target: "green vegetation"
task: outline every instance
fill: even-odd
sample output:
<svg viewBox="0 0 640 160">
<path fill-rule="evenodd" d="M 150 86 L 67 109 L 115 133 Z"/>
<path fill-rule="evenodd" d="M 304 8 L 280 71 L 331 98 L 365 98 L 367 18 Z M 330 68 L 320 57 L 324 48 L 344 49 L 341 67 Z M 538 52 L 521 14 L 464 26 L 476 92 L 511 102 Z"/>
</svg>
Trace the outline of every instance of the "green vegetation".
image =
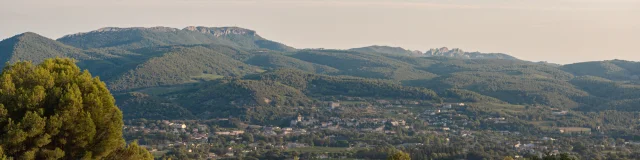
<svg viewBox="0 0 640 160">
<path fill-rule="evenodd" d="M 307 136 L 283 136 L 281 140 L 263 135 L 250 136 L 279 146 L 259 144 L 264 150 L 254 151 L 245 156 L 264 159 L 281 159 L 294 157 L 309 159 L 326 156 L 371 159 L 382 159 L 392 156 L 398 148 L 415 159 L 498 159 L 514 156 L 513 147 L 493 141 L 506 139 L 530 140 L 546 134 L 566 138 L 560 142 L 540 142 L 560 150 L 591 156 L 614 153 L 629 159 L 637 159 L 637 152 L 607 146 L 613 141 L 597 139 L 601 137 L 614 137 L 626 142 L 639 141 L 640 63 L 618 60 L 560 65 L 522 61 L 504 54 L 488 54 L 443 48 L 420 52 L 385 46 L 371 46 L 347 50 L 309 49 L 298 50 L 260 37 L 254 31 L 235 27 L 210 28 L 192 27 L 181 29 L 156 27 L 152 28 L 108 28 L 64 37 L 56 41 L 31 33 L 24 33 L 0 42 L 0 63 L 18 63 L 5 67 L 0 82 L 0 159 L 7 157 L 31 159 L 53 158 L 72 159 L 127 159 L 147 159 L 152 157 L 135 142 L 126 147 L 119 131 L 122 127 L 122 118 L 129 121 L 143 118 L 153 123 L 155 128 L 165 130 L 148 139 L 147 135 L 128 135 L 128 139 L 140 139 L 142 144 L 188 141 L 193 139 L 185 134 L 177 136 L 167 132 L 189 133 L 211 145 L 189 152 L 186 146 L 177 146 L 160 152 L 164 158 L 203 159 L 203 153 L 226 153 L 229 147 L 248 148 L 243 140 L 220 136 L 213 139 L 203 140 L 202 134 L 227 130 L 231 128 L 252 130 L 249 125 L 301 128 L 310 125 L 334 131 Z M 172 130 L 163 120 L 206 122 L 206 132 L 191 130 Z M 298 142 L 306 146 L 290 150 L 308 154 L 281 153 L 285 142 Z M 315 120 L 303 124 L 290 121 L 300 114 Z M 490 131 L 525 133 L 515 136 L 495 135 Z M 343 152 L 333 152 L 351 145 L 366 146 Z M 69 57 L 77 60 L 45 60 L 54 57 Z M 89 70 L 105 83 L 84 72 L 80 72 L 80 68 Z M 468 140 L 467 129 L 480 132 Z M 327 127 L 328 122 L 345 120 L 334 127 Z M 45 62 L 36 66 L 20 61 Z M 409 125 L 397 126 L 401 122 L 389 120 L 401 119 Z M 534 156 L 553 159 L 562 156 Z M 367 119 L 356 127 L 354 121 Z M 311 155 L 311 149 L 321 151 Z M 115 102 L 108 89 L 115 94 Z M 386 119 L 379 123 L 373 119 Z M 113 103 L 120 107 L 122 115 Z M 593 148 L 601 144 L 607 147 Z"/>
<path fill-rule="evenodd" d="M 411 159 L 410 155 L 401 151 L 397 151 L 397 152 L 391 155 L 386 159 L 388 160 L 411 160 Z"/>
<path fill-rule="evenodd" d="M 566 65 L 562 66 L 561 68 L 566 71 L 574 74 L 580 76 L 585 75 L 596 76 L 613 80 L 625 80 L 636 81 L 640 80 L 640 63 L 636 62 L 620 60 L 612 60 L 608 61 L 603 61 L 585 62 Z"/>
<path fill-rule="evenodd" d="M 36 66 L 28 62 L 20 62 L 5 67 L 0 76 L 0 129 L 0 146 L 4 155 L 20 159 L 100 159 L 112 157 L 124 146 L 121 129 L 123 125 L 121 112 L 115 105 L 114 99 L 104 84 L 97 78 L 93 78 L 90 73 L 86 71 L 82 72 L 71 59 L 49 59 Z M 152 159 L 146 150 L 134 144 L 123 150 L 136 150 L 134 152 L 118 156 Z"/>
<path fill-rule="evenodd" d="M 91 57 L 81 50 L 75 48 L 36 34 L 35 33 L 27 32 L 4 40 L 0 42 L 0 67 L 4 66 L 7 63 L 14 63 L 20 61 L 31 61 L 35 63 L 43 62 L 45 58 L 60 57 L 66 57 L 84 60 L 89 59 Z"/>
<path fill-rule="evenodd" d="M 303 147 L 301 148 L 297 148 L 289 149 L 289 151 L 299 152 L 310 153 L 333 153 L 348 152 L 349 150 L 348 148 L 338 147 Z"/>
<path fill-rule="evenodd" d="M 118 106 L 123 106 L 119 108 L 124 112 L 124 118 L 127 119 L 139 118 L 154 119 L 191 119 L 195 118 L 190 111 L 177 104 L 171 102 L 163 98 L 145 94 L 137 92 L 132 92 L 119 95 L 116 95 L 117 101 Z"/>
<path fill-rule="evenodd" d="M 339 70 L 328 66 L 311 63 L 275 53 L 265 53 L 263 54 L 257 54 L 251 58 L 245 61 L 247 63 L 253 65 L 260 66 L 264 67 L 268 69 L 289 68 L 294 68 L 305 71 L 310 72 L 321 73 L 325 73 L 325 74 L 338 72 Z"/>
<path fill-rule="evenodd" d="M 349 50 L 361 52 L 366 53 L 374 53 L 391 54 L 407 56 L 418 56 L 422 54 L 418 51 L 412 51 L 404 49 L 399 47 L 381 46 L 374 45 L 374 46 L 363 47 L 359 48 L 355 48 L 349 49 Z"/>
<path fill-rule="evenodd" d="M 225 77 L 220 75 L 214 74 L 202 74 L 197 76 L 192 76 L 190 77 L 194 80 L 205 81 L 209 81 L 223 78 Z"/>
<path fill-rule="evenodd" d="M 193 76 L 198 76 L 204 74 L 213 74 L 223 76 L 228 76 L 235 77 L 257 72 L 257 68 L 245 64 L 239 61 L 234 60 L 221 53 L 202 47 L 193 47 L 181 48 L 171 49 L 173 50 L 158 57 L 152 58 L 142 64 L 140 64 L 134 69 L 113 80 L 109 84 L 113 90 L 124 90 L 137 88 L 179 84 L 189 82 Z"/>
<path fill-rule="evenodd" d="M 254 31 L 232 27 L 213 28 L 193 27 L 182 29 L 157 27 L 153 28 L 104 28 L 96 31 L 67 36 L 55 41 L 29 32 L 0 42 L 0 54 L 3 62 L 14 62 L 18 60 L 29 60 L 39 63 L 43 58 L 60 57 L 78 58 L 77 65 L 91 71 L 106 82 L 111 90 L 123 94 L 141 89 L 149 91 L 190 83 L 200 84 L 225 78 L 247 80 L 252 83 L 283 85 L 291 90 L 296 90 L 305 96 L 305 105 L 323 96 L 343 96 L 418 99 L 445 101 L 483 102 L 540 105 L 581 110 L 606 110 L 611 109 L 631 111 L 637 111 L 635 104 L 640 98 L 637 92 L 638 63 L 618 60 L 572 64 L 559 67 L 552 65 L 522 61 L 496 54 L 483 54 L 447 48 L 433 49 L 424 54 L 396 47 L 373 46 L 343 50 L 306 49 L 298 50 L 259 37 Z M 188 112 L 195 104 L 201 108 L 209 108 L 195 103 L 181 104 L 192 97 L 175 93 L 171 94 L 165 93 L 160 94 L 142 92 L 158 99 L 173 99 L 162 103 Z M 139 109 L 157 105 L 156 100 L 134 100 L 129 96 L 117 96 L 124 108 L 130 105 L 142 106 L 143 101 L 154 101 Z M 253 91 L 259 95 L 271 95 L 275 105 L 297 105 L 302 103 L 284 103 L 289 97 L 278 94 L 257 93 L 268 90 Z M 225 103 L 205 105 L 211 107 L 228 106 L 227 101 L 218 101 Z M 263 100 L 251 100 L 258 105 L 265 105 Z M 180 103 L 168 96 L 181 96 Z M 302 73 L 291 68 L 310 73 Z"/>
<path fill-rule="evenodd" d="M 208 27 L 188 27 L 182 30 L 173 28 L 163 27 L 154 27 L 152 28 L 103 28 L 95 31 L 66 36 L 57 40 L 63 43 L 80 48 L 86 49 L 93 48 L 105 48 L 109 47 L 127 49 L 143 48 L 156 46 L 177 45 L 210 44 L 219 44 L 242 48 L 257 49 L 261 48 L 280 51 L 291 51 L 295 49 L 279 43 L 267 40 L 257 35 L 254 31 L 246 29 L 234 27 L 206 28 Z"/>
</svg>

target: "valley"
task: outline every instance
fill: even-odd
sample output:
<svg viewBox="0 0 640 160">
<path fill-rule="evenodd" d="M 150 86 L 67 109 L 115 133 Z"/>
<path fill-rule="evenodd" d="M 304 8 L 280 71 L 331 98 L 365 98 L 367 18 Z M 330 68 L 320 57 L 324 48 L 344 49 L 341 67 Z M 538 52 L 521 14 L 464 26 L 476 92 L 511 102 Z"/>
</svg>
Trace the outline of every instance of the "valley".
<svg viewBox="0 0 640 160">
<path fill-rule="evenodd" d="M 617 60 L 598 61 L 561 65 L 527 61 L 502 53 L 466 52 L 460 49 L 441 48 L 419 51 L 387 46 L 369 46 L 344 50 L 332 49 L 299 49 L 259 36 L 256 31 L 237 27 L 192 27 L 181 29 L 165 27 L 104 28 L 84 33 L 68 35 L 56 40 L 28 32 L 0 41 L 0 64 L 28 61 L 39 63 L 48 58 L 73 58 L 78 66 L 104 81 L 122 112 L 125 124 L 124 135 L 127 141 L 136 140 L 160 159 L 294 159 L 383 159 L 398 150 L 408 153 L 415 159 L 498 159 L 567 154 L 582 159 L 639 159 L 640 151 L 640 62 Z"/>
</svg>

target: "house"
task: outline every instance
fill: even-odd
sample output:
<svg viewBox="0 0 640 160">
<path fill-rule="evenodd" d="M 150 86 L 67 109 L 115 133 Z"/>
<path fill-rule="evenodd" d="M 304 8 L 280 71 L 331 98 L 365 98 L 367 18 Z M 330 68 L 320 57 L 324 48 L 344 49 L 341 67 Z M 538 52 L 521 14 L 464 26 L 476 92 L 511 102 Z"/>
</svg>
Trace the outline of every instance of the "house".
<svg viewBox="0 0 640 160">
<path fill-rule="evenodd" d="M 244 134 L 245 131 L 235 130 L 237 131 L 232 131 L 231 134 L 233 135 L 237 135 Z"/>
<path fill-rule="evenodd" d="M 518 148 L 521 147 L 521 144 L 519 140 L 517 143 L 516 141 L 516 145 L 515 143 L 514 148 Z"/>
<path fill-rule="evenodd" d="M 405 122 L 407 121 L 401 120 L 397 121 L 393 121 L 389 122 L 393 125 L 391 126 L 403 126 L 407 123 Z"/>
<path fill-rule="evenodd" d="M 329 104 L 332 110 L 333 109 L 340 107 L 340 103 L 336 102 L 330 102 Z"/>
<path fill-rule="evenodd" d="M 205 130 L 209 128 L 206 126 L 206 125 L 198 124 L 197 127 L 199 130 Z"/>
<path fill-rule="evenodd" d="M 170 125 L 174 128 L 185 129 L 187 126 L 184 124 L 172 124 Z"/>
<path fill-rule="evenodd" d="M 207 158 L 210 159 L 214 159 L 218 156 L 214 153 L 208 153 L 208 154 Z"/>
<path fill-rule="evenodd" d="M 636 142 L 630 141 L 629 142 L 625 142 L 625 144 L 632 145 L 640 145 L 640 142 Z"/>
<path fill-rule="evenodd" d="M 230 132 L 215 132 L 216 135 L 229 135 L 232 133 Z"/>
<path fill-rule="evenodd" d="M 406 121 L 405 120 L 402 120 L 398 121 L 400 125 L 406 125 Z"/>
<path fill-rule="evenodd" d="M 556 140 L 556 139 L 548 137 L 543 137 L 542 140 L 545 141 L 552 141 Z"/>
</svg>

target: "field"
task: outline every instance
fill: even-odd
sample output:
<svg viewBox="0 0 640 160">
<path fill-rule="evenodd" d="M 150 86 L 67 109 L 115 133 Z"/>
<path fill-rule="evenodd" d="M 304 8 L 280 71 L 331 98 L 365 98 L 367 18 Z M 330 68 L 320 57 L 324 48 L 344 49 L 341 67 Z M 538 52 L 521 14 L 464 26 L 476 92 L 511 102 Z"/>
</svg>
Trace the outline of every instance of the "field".
<svg viewBox="0 0 640 160">
<path fill-rule="evenodd" d="M 565 133 L 578 132 L 591 132 L 591 129 L 590 128 L 576 127 L 558 127 L 558 129 L 563 130 L 564 130 Z"/>
<path fill-rule="evenodd" d="M 506 104 L 492 103 L 473 103 L 469 105 L 473 105 L 472 106 L 487 108 L 491 110 L 495 111 L 499 113 L 507 114 L 520 113 L 524 111 L 525 110 L 525 106 L 521 105 Z"/>
<path fill-rule="evenodd" d="M 353 150 L 348 148 L 334 147 L 302 147 L 300 148 L 292 148 L 288 150 L 291 151 L 304 152 L 323 153 L 334 153 L 347 152 Z"/>
</svg>

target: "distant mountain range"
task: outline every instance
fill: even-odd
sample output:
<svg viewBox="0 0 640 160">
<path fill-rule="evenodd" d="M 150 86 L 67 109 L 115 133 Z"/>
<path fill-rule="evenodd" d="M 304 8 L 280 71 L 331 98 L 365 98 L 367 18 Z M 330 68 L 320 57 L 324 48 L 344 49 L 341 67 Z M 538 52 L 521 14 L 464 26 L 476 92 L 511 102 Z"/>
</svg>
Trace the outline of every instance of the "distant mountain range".
<svg viewBox="0 0 640 160">
<path fill-rule="evenodd" d="M 21 61 L 40 62 L 47 58 L 60 57 L 75 58 L 79 66 L 104 80 L 113 93 L 127 118 L 175 119 L 190 117 L 219 117 L 270 112 L 288 112 L 283 108 L 268 108 L 272 106 L 303 106 L 332 97 L 389 98 L 431 101 L 435 103 L 460 101 L 542 105 L 558 108 L 585 110 L 601 110 L 610 109 L 640 111 L 636 104 L 640 99 L 640 62 L 616 60 L 557 65 L 524 61 L 503 53 L 466 52 L 460 49 L 437 48 L 422 52 L 387 46 L 372 46 L 343 50 L 321 49 L 297 49 L 262 37 L 252 30 L 235 27 L 187 27 L 183 29 L 163 27 L 141 28 L 120 28 L 108 27 L 84 33 L 68 35 L 56 40 L 28 32 L 0 41 L 0 65 Z"/>
<path fill-rule="evenodd" d="M 382 46 L 375 45 L 371 46 L 359 48 L 354 48 L 349 50 L 364 52 L 377 53 L 393 54 L 409 56 L 420 57 L 447 57 L 465 59 L 504 59 L 517 60 L 517 58 L 506 54 L 500 53 L 490 53 L 470 52 L 466 52 L 458 48 L 449 49 L 446 47 L 435 49 L 431 49 L 425 52 L 415 50 L 413 51 L 398 47 Z"/>
</svg>

